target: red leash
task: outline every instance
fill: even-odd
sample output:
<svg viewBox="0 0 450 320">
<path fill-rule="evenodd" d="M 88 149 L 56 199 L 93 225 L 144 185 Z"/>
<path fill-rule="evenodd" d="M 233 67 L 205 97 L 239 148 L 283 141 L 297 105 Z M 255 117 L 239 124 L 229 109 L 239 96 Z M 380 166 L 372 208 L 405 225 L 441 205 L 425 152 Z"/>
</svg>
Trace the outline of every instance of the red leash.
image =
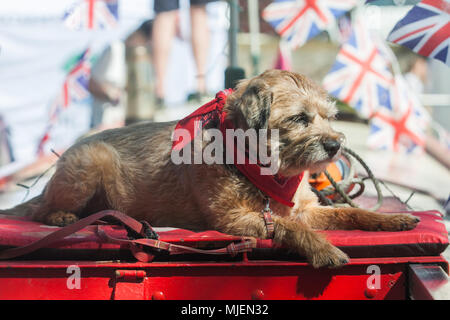
<svg viewBox="0 0 450 320">
<path fill-rule="evenodd" d="M 60 229 L 28 245 L 20 247 L 7 249 L 0 252 L 0 260 L 4 260 L 11 259 L 28 254 L 42 248 L 46 248 L 50 245 L 57 242 L 70 235 L 92 224 L 105 217 L 113 217 L 126 227 L 129 230 L 142 237 L 139 239 L 120 239 L 111 237 L 103 230 L 101 225 L 97 225 L 96 232 L 101 239 L 106 242 L 120 244 L 129 248 L 136 259 L 141 262 L 148 262 L 153 260 L 155 254 L 146 249 L 156 249 L 166 251 L 171 255 L 193 253 L 220 255 L 226 254 L 234 256 L 239 253 L 251 251 L 256 245 L 256 240 L 253 238 L 243 237 L 240 243 L 231 243 L 223 248 L 217 249 L 205 250 L 173 244 L 155 239 L 146 238 L 149 232 L 155 233 L 147 222 L 140 222 L 118 211 L 106 210 L 91 215 L 76 222 Z"/>
</svg>

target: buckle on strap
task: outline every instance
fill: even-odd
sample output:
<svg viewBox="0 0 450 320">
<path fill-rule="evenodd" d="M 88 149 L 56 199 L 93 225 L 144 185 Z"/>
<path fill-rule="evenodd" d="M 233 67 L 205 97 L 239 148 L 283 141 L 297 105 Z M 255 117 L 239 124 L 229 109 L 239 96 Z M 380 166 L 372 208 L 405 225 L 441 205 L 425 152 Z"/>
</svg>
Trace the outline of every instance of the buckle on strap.
<svg viewBox="0 0 450 320">
<path fill-rule="evenodd" d="M 152 239 L 157 240 L 159 239 L 159 235 L 158 235 L 147 221 L 143 220 L 144 221 L 140 221 L 143 226 L 143 230 L 141 231 L 141 235 L 148 239 Z"/>
<path fill-rule="evenodd" d="M 261 213 L 262 213 L 266 228 L 267 232 L 267 238 L 272 239 L 273 239 L 274 235 L 274 223 L 272 217 L 273 212 L 270 208 L 270 198 L 266 197 L 265 201 L 266 199 L 265 207 L 262 211 Z"/>
</svg>

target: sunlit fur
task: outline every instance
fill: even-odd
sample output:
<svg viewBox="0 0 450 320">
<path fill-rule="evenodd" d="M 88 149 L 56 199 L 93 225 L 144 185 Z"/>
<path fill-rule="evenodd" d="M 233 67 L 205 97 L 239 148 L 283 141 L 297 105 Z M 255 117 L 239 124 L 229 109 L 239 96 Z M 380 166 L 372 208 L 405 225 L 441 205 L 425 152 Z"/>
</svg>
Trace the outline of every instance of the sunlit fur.
<svg viewBox="0 0 450 320">
<path fill-rule="evenodd" d="M 278 129 L 280 137 L 280 168 L 279 173 L 286 176 L 296 175 L 306 170 L 312 172 L 321 171 L 332 161 L 339 157 L 340 151 L 333 158 L 329 157 L 323 146 L 322 142 L 328 138 L 343 141 L 343 135 L 333 130 L 330 125 L 330 120 L 334 119 L 337 112 L 335 102 L 330 100 L 325 91 L 319 86 L 302 75 L 286 71 L 273 70 L 263 73 L 264 83 L 258 94 L 262 97 L 271 97 L 270 114 L 268 125 L 268 129 Z M 240 83 L 237 89 L 237 94 L 232 98 L 236 98 L 243 94 L 247 87 L 260 79 L 256 78 L 252 80 L 246 80 Z M 307 124 L 294 122 L 295 117 L 306 113 L 309 120 Z M 230 114 L 239 122 L 239 114 L 234 110 L 230 110 Z M 230 99 L 229 110 L 235 106 L 234 99 Z"/>
<path fill-rule="evenodd" d="M 205 165 L 175 164 L 171 161 L 172 134 L 177 122 L 144 123 L 113 130 L 108 130 L 81 140 L 63 154 L 57 163 L 56 170 L 42 194 L 25 203 L 0 213 L 30 216 L 35 220 L 49 224 L 61 226 L 72 223 L 80 218 L 103 209 L 119 210 L 139 220 L 147 220 L 152 226 L 168 226 L 192 229 L 213 229 L 230 234 L 266 238 L 268 234 L 261 212 L 264 206 L 263 194 L 232 166 L 220 164 Z M 336 208 L 320 206 L 308 183 L 309 172 L 323 169 L 330 161 L 339 156 L 339 151 L 331 160 L 323 146 L 323 140 L 327 138 L 342 141 L 343 135 L 331 129 L 329 121 L 336 115 L 336 107 L 321 88 L 303 76 L 292 72 L 272 70 L 250 80 L 242 81 L 228 99 L 224 108 L 236 128 L 279 129 L 280 137 L 280 174 L 290 176 L 305 171 L 304 176 L 292 200 L 295 204 L 294 208 L 272 201 L 274 228 L 274 241 L 304 256 L 315 267 L 327 266 L 336 267 L 347 263 L 349 259 L 347 255 L 327 241 L 325 237 L 314 230 L 321 229 L 350 229 L 399 231 L 413 229 L 419 221 L 416 217 L 405 214 L 381 214 L 353 208 Z"/>
</svg>

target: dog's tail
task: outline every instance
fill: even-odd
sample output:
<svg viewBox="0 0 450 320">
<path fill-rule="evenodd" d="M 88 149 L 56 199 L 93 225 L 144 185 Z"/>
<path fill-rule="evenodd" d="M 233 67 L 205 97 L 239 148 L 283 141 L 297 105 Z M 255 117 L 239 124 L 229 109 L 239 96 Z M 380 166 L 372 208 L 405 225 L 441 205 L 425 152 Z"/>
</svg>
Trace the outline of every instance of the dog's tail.
<svg viewBox="0 0 450 320">
<path fill-rule="evenodd" d="M 41 194 L 27 201 L 12 208 L 4 210 L 0 210 L 0 214 L 7 215 L 11 215 L 15 216 L 24 217 L 31 216 L 35 211 L 42 203 L 43 196 Z"/>
</svg>

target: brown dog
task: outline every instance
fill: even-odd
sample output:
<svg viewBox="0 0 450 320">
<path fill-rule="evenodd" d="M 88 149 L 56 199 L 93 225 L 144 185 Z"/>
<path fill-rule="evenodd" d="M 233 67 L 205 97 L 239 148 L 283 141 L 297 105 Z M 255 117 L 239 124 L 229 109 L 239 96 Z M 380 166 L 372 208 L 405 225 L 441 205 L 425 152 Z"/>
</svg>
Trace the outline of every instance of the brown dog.
<svg viewBox="0 0 450 320">
<path fill-rule="evenodd" d="M 69 224 L 86 215 L 105 209 L 115 209 L 141 220 L 147 220 L 152 226 L 169 226 L 190 229 L 213 229 L 230 234 L 265 238 L 269 235 L 261 212 L 264 207 L 264 196 L 250 181 L 231 166 L 220 164 L 174 164 L 171 158 L 172 143 L 171 138 L 176 122 L 161 123 L 145 123 L 102 132 L 84 139 L 67 150 L 58 161 L 56 171 L 41 195 L 12 209 L 0 213 L 30 215 L 36 220 L 59 226 Z M 350 229 L 397 231 L 413 229 L 420 219 L 408 214 L 382 214 L 354 208 L 337 208 L 320 206 L 308 183 L 308 172 L 322 171 L 327 164 L 339 155 L 343 136 L 331 128 L 329 122 L 336 114 L 336 107 L 321 88 L 304 77 L 291 72 L 272 70 L 250 80 L 243 80 L 228 98 L 224 106 L 228 119 L 237 128 L 279 129 L 279 174 L 287 177 L 306 172 L 292 199 L 295 205 L 291 207 L 272 201 L 274 229 L 274 241 L 305 255 L 313 267 L 328 266 L 339 266 L 348 262 L 347 255 L 332 245 L 321 235 L 313 230 Z"/>
</svg>

